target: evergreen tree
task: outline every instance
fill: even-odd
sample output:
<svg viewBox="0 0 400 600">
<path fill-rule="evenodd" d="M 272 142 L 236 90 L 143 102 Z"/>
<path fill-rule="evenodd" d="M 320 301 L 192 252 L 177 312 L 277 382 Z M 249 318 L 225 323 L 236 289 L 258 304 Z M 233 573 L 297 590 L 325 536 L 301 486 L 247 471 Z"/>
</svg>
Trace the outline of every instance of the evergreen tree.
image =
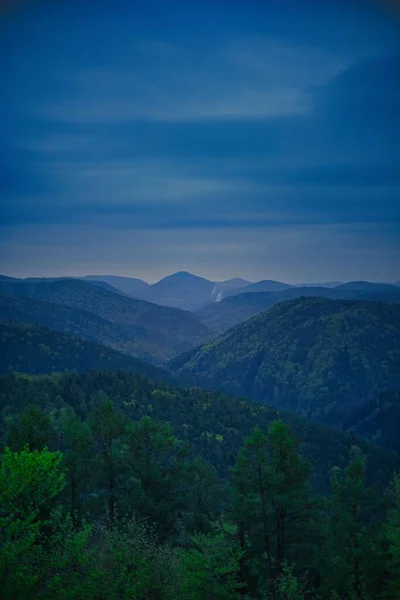
<svg viewBox="0 0 400 600">
<path fill-rule="evenodd" d="M 188 506 L 188 497 L 190 485 L 189 474 L 189 465 L 187 461 L 187 448 L 174 435 L 169 425 L 165 423 L 161 424 L 154 421 L 149 417 L 143 417 L 140 421 L 132 423 L 129 429 L 127 445 L 127 459 L 130 471 L 130 497 L 133 509 L 157 524 L 159 534 L 162 539 L 178 534 L 183 527 Z"/>
<path fill-rule="evenodd" d="M 126 474 L 127 468 L 124 444 L 128 421 L 126 417 L 118 412 L 111 401 L 106 398 L 101 398 L 101 402 L 90 414 L 88 420 L 92 443 L 92 459 L 90 467 L 94 477 L 94 482 L 106 498 L 106 507 L 108 516 L 111 521 L 116 517 L 116 505 L 122 492 L 126 487 Z"/>
<path fill-rule="evenodd" d="M 351 449 L 349 463 L 343 471 L 336 466 L 332 472 L 332 496 L 329 501 L 328 508 L 330 515 L 326 532 L 326 545 L 325 568 L 323 574 L 323 581 L 327 584 L 328 590 L 334 590 L 341 596 L 349 595 L 352 600 L 369 600 L 367 569 L 369 546 L 368 542 L 367 519 L 368 492 L 365 485 L 366 457 L 356 445 Z"/>
<path fill-rule="evenodd" d="M 276 576 L 282 575 L 284 565 L 289 561 L 299 563 L 305 552 L 309 554 L 314 535 L 313 519 L 317 509 L 317 503 L 311 501 L 309 481 L 310 477 L 310 466 L 299 454 L 299 442 L 291 433 L 287 426 L 281 421 L 276 421 L 271 424 L 268 433 L 268 445 L 270 453 L 270 460 L 268 472 L 269 499 L 271 506 L 275 559 L 275 570 Z"/>
</svg>

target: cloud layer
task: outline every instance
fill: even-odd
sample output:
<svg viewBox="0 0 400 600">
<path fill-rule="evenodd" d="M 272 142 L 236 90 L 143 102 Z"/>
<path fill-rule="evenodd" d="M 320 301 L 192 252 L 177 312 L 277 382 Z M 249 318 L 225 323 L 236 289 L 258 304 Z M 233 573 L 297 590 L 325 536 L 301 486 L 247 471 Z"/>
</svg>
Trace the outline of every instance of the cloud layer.
<svg viewBox="0 0 400 600">
<path fill-rule="evenodd" d="M 360 10 L 359 3 L 326 2 L 316 10 L 314 3 L 305 2 L 299 14 L 296 3 L 233 3 L 189 3 L 150 4 L 121 2 L 115 10 L 106 2 L 78 4 L 65 1 L 23 5 L 4 20 L 0 56 L 8 58 L 1 71 L 3 134 L 0 144 L 0 186 L 2 207 L 0 271 L 32 274 L 103 270 L 135 275 L 182 268 L 207 274 L 219 264 L 218 276 L 241 274 L 259 278 L 272 276 L 295 279 L 345 278 L 340 269 L 355 277 L 383 278 L 376 264 L 385 261 L 385 278 L 398 279 L 400 218 L 400 46 L 396 19 L 372 3 Z M 131 253 L 140 254 L 140 264 L 132 261 Z M 116 252 L 110 252 L 109 244 L 117 244 Z"/>
</svg>

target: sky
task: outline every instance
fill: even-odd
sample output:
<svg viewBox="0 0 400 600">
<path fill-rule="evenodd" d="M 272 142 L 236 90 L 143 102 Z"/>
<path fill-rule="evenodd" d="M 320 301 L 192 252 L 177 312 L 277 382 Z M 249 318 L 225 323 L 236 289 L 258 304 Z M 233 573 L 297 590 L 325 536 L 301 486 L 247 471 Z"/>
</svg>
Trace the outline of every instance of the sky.
<svg viewBox="0 0 400 600">
<path fill-rule="evenodd" d="M 352 280 L 398 281 L 400 277 L 400 15 L 393 4 L 363 0 L 180 0 L 30 0 L 2 0 L 0 12 L 0 273 L 23 277 L 114 273 L 154 281 L 174 271 L 185 270 L 216 280 L 239 276 L 252 280 L 275 279 L 296 283 L 307 281 Z"/>
</svg>

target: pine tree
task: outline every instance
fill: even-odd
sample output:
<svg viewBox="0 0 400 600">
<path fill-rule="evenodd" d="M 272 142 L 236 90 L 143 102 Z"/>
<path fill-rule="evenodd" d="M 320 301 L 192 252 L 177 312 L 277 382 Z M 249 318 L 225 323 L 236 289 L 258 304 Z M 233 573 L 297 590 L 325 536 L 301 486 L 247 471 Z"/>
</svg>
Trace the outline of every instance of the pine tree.
<svg viewBox="0 0 400 600">
<path fill-rule="evenodd" d="M 143 417 L 140 421 L 133 423 L 129 429 L 127 445 L 127 460 L 130 472 L 130 495 L 133 509 L 157 524 L 159 536 L 164 539 L 177 534 L 184 524 L 184 519 L 187 508 L 190 485 L 187 457 L 187 449 L 174 435 L 169 425 L 165 423 L 160 424 L 154 421 L 149 417 Z"/>
<path fill-rule="evenodd" d="M 349 463 L 343 471 L 336 466 L 332 471 L 332 496 L 329 501 L 328 508 L 330 515 L 326 535 L 326 547 L 325 566 L 322 579 L 330 591 L 334 590 L 341 596 L 349 595 L 352 600 L 369 600 L 366 567 L 369 546 L 367 540 L 366 514 L 368 495 L 365 485 L 366 457 L 356 445 L 351 448 Z"/>
<path fill-rule="evenodd" d="M 94 477 L 95 487 L 99 486 L 106 497 L 106 506 L 109 519 L 113 521 L 116 515 L 116 503 L 126 486 L 126 479 L 125 475 L 127 469 L 124 444 L 127 427 L 127 418 L 116 410 L 112 402 L 106 398 L 89 414 L 88 421 L 92 442 L 92 462 L 91 467 Z"/>
</svg>

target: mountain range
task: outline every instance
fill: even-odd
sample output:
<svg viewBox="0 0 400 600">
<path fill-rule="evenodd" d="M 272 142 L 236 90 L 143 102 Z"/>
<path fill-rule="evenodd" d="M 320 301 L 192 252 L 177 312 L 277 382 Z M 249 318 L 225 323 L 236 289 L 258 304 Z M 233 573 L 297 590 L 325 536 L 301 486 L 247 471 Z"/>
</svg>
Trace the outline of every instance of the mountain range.
<svg viewBox="0 0 400 600">
<path fill-rule="evenodd" d="M 208 328 L 192 313 L 132 298 L 79 279 L 61 279 L 53 281 L 13 281 L 2 279 L 0 283 L 0 318 L 19 322 L 40 324 L 51 329 L 79 335 L 85 339 L 102 343 L 112 348 L 159 365 L 176 355 L 211 338 L 215 334 Z"/>
<path fill-rule="evenodd" d="M 195 312 L 200 310 L 209 304 L 218 302 L 230 296 L 246 293 L 263 293 L 268 292 L 279 293 L 290 289 L 319 288 L 371 293 L 398 291 L 398 284 L 376 283 L 366 281 L 313 283 L 303 284 L 292 284 L 271 280 L 262 280 L 254 283 L 242 278 L 234 278 L 223 281 L 214 281 L 183 271 L 166 276 L 156 283 L 150 284 L 142 279 L 112 275 L 88 275 L 81 277 L 33 278 L 19 279 L 4 276 L 0 276 L 0 281 L 33 283 L 48 282 L 70 279 L 81 279 L 114 292 L 157 304 L 178 308 Z"/>
<path fill-rule="evenodd" d="M 178 273 L 154 285 L 152 293 L 167 302 L 176 293 L 193 307 L 200 305 L 196 313 L 132 298 L 130 284 L 146 289 L 153 286 L 126 278 L 110 277 L 104 282 L 95 275 L 86 279 L 50 278 L 17 279 L 0 276 L 1 372 L 10 369 L 32 373 L 49 373 L 68 370 L 80 372 L 95 368 L 132 371 L 180 386 L 195 386 L 227 392 L 261 402 L 364 435 L 370 439 L 396 448 L 397 433 L 393 424 L 400 415 L 399 389 L 400 288 L 393 285 L 356 282 L 330 287 L 303 288 L 268 281 L 255 284 L 256 290 L 268 285 L 282 287 L 279 291 L 255 291 L 229 295 L 239 285 L 243 291 L 249 287 L 246 280 L 229 280 L 218 284 L 184 273 Z M 221 300 L 201 305 L 217 284 L 220 294 L 229 294 Z"/>
</svg>

